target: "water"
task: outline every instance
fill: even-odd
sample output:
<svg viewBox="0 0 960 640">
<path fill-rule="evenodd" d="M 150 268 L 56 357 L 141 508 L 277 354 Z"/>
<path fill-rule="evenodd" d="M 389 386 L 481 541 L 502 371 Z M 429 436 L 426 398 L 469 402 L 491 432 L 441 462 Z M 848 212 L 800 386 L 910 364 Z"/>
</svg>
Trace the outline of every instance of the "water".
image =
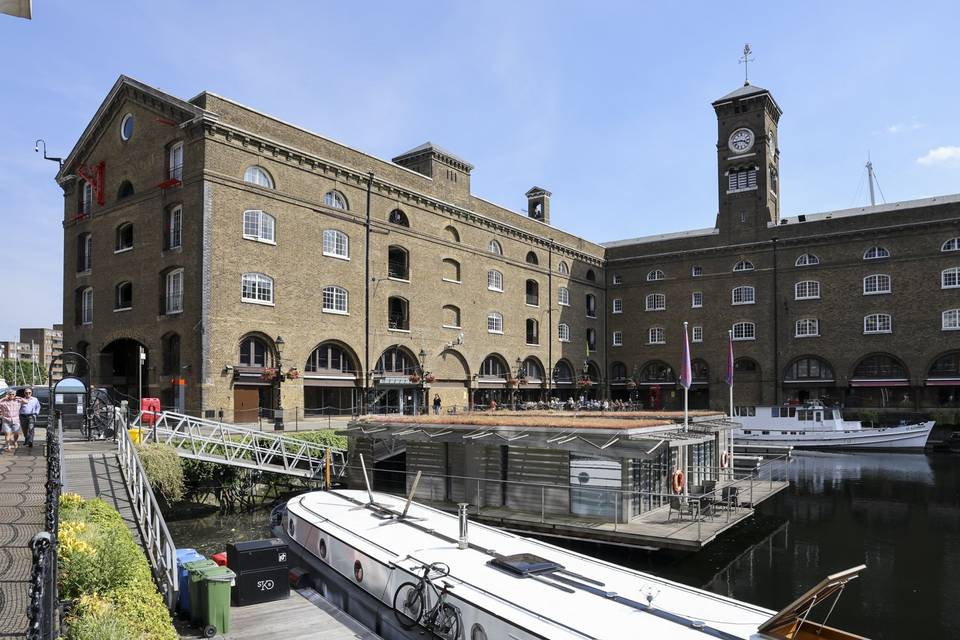
<svg viewBox="0 0 960 640">
<path fill-rule="evenodd" d="M 828 574 L 863 563 L 868 569 L 848 586 L 830 620 L 831 625 L 872 638 L 960 637 L 960 458 L 950 455 L 873 453 L 802 453 L 783 465 L 792 487 L 760 506 L 756 517 L 694 555 L 644 552 L 590 544 L 569 544 L 572 549 L 775 610 L 783 607 Z M 167 523 L 178 546 L 192 546 L 209 553 L 222 550 L 226 540 L 253 539 L 267 534 L 267 511 L 245 514 L 183 520 Z"/>
</svg>

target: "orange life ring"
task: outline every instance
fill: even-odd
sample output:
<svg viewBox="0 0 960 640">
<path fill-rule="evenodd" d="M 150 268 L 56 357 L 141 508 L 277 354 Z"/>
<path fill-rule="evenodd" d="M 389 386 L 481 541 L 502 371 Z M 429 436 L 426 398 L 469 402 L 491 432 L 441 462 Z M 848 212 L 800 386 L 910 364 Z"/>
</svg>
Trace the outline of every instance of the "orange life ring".
<svg viewBox="0 0 960 640">
<path fill-rule="evenodd" d="M 672 487 L 675 493 L 680 494 L 683 488 L 685 479 L 682 470 L 676 469 L 672 475 Z"/>
<path fill-rule="evenodd" d="M 721 455 L 720 462 L 720 468 L 726 469 L 729 465 L 730 457 L 728 451 L 723 451 Z"/>
</svg>

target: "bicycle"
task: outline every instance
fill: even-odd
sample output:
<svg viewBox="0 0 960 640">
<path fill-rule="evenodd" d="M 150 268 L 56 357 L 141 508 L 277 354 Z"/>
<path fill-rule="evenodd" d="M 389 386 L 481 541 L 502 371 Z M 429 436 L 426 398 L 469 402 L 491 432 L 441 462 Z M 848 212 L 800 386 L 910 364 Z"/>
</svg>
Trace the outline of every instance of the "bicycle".
<svg viewBox="0 0 960 640">
<path fill-rule="evenodd" d="M 422 575 L 416 583 L 404 582 L 396 590 L 393 600 L 393 609 L 398 622 L 403 629 L 411 629 L 419 624 L 442 640 L 459 640 L 461 628 L 460 614 L 457 608 L 445 601 L 447 595 L 454 587 L 446 581 L 442 581 L 442 589 L 438 592 L 432 581 L 449 576 L 450 570 L 448 565 L 439 562 L 424 566 Z M 428 586 L 433 592 L 436 603 L 428 609 Z M 430 572 L 436 572 L 436 576 L 430 578 Z"/>
</svg>

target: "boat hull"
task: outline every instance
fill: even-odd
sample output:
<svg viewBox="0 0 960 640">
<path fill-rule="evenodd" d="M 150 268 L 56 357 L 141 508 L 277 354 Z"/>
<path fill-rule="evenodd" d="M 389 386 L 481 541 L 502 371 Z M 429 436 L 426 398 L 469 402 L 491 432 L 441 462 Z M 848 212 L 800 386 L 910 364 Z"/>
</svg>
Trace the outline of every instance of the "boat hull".
<svg viewBox="0 0 960 640">
<path fill-rule="evenodd" d="M 811 430 L 804 433 L 794 433 L 773 430 L 763 433 L 763 428 L 751 425 L 750 434 L 742 430 L 735 430 L 733 434 L 735 444 L 740 445 L 771 446 L 791 446 L 801 449 L 862 449 L 915 450 L 924 448 L 935 422 L 930 421 L 922 423 L 883 428 L 864 428 L 852 430 L 832 431 L 817 431 Z"/>
</svg>

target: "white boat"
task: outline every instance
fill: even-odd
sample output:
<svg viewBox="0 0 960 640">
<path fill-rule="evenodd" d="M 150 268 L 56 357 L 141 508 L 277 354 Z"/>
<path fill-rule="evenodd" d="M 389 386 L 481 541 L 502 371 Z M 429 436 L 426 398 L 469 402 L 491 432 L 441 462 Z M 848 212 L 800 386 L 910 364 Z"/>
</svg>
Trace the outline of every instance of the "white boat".
<svg viewBox="0 0 960 640">
<path fill-rule="evenodd" d="M 309 492 L 294 498 L 274 513 L 274 534 L 287 541 L 292 556 L 323 596 L 386 640 L 409 640 L 431 636 L 443 640 L 585 640 L 636 638 L 750 640 L 825 638 L 861 639 L 812 620 L 829 611 L 847 582 L 857 577 L 863 566 L 830 576 L 780 613 L 642 573 L 485 525 L 467 522 L 465 504 L 459 516 L 384 494 L 351 490 Z M 432 566 L 431 580 L 417 592 L 418 579 Z"/>
<path fill-rule="evenodd" d="M 798 448 L 877 449 L 923 449 L 935 422 L 931 421 L 877 428 L 865 427 L 858 421 L 845 421 L 839 408 L 829 407 L 815 401 L 801 404 L 763 407 L 736 407 L 734 421 L 740 423 L 741 428 L 733 430 L 734 443 L 740 445 L 771 446 L 792 446 Z"/>
</svg>

